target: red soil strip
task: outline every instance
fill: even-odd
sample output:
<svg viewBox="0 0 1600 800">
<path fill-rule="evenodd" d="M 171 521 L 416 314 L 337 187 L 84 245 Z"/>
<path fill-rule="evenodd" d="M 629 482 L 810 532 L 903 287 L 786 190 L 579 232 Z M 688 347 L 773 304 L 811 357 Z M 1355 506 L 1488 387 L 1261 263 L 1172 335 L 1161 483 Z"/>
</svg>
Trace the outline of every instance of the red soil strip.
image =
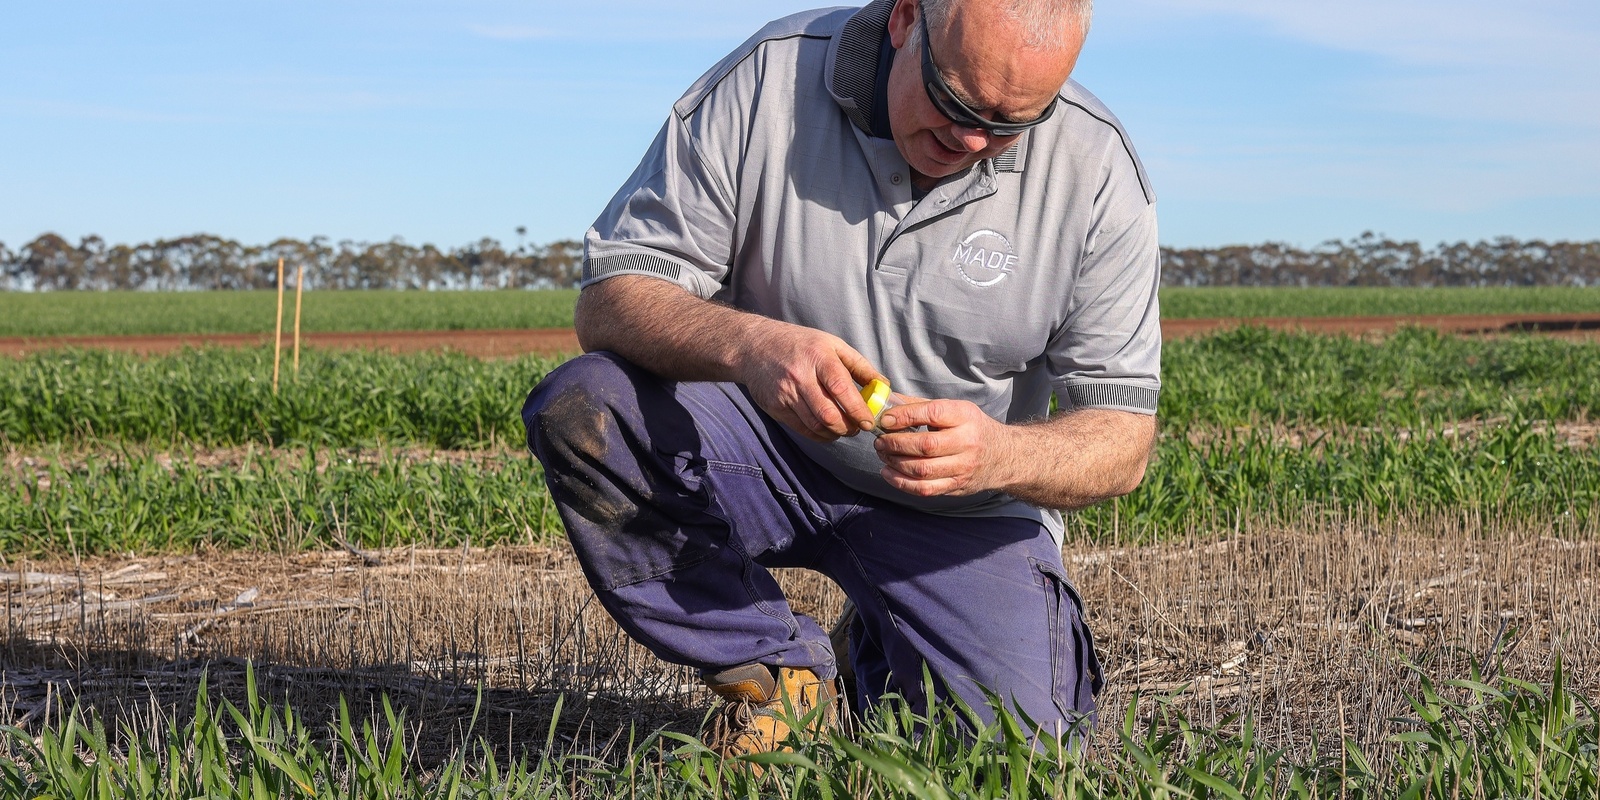
<svg viewBox="0 0 1600 800">
<path fill-rule="evenodd" d="M 1187 338 L 1248 324 L 1273 329 L 1360 336 L 1389 334 L 1403 326 L 1427 327 L 1454 334 L 1483 335 L 1530 332 L 1567 337 L 1600 338 L 1600 314 L 1515 314 L 1507 315 L 1449 315 L 1365 317 L 1177 319 L 1162 321 L 1163 337 L 1168 340 Z M 528 354 L 557 355 L 582 352 L 574 332 L 569 328 L 515 330 L 384 331 L 302 334 L 302 346 L 329 349 L 368 349 L 399 352 L 451 350 L 473 356 L 491 358 Z M 256 347 L 268 345 L 272 339 L 264 334 L 179 334 L 173 335 L 38 337 L 0 337 L 0 355 L 16 357 L 32 352 L 69 347 L 113 349 L 153 355 L 199 346 Z M 284 336 L 285 358 L 292 342 Z"/>
</svg>

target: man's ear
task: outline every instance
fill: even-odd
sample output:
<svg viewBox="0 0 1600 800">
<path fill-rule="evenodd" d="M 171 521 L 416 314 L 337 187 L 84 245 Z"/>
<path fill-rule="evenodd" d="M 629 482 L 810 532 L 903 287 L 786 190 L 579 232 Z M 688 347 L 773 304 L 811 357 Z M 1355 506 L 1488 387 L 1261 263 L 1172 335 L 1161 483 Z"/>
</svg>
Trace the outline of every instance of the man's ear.
<svg viewBox="0 0 1600 800">
<path fill-rule="evenodd" d="M 909 38 L 912 27 L 916 24 L 917 16 L 920 12 L 917 6 L 917 0 L 897 0 L 889 18 L 887 28 L 891 45 L 897 50 L 903 48 Z"/>
</svg>

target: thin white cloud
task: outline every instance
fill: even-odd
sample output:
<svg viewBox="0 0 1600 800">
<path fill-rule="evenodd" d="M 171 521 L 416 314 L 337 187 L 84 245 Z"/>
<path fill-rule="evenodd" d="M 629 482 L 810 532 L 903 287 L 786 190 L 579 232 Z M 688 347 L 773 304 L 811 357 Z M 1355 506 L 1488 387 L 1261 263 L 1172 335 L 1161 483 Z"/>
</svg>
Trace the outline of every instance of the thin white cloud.
<svg viewBox="0 0 1600 800">
<path fill-rule="evenodd" d="M 1595 68 L 1595 53 L 1600 53 L 1600 5 L 1591 0 L 1527 0 L 1519 4 L 1496 0 L 1345 0 L 1336 4 L 1316 0 L 1128 0 L 1144 25 L 1172 25 L 1176 19 L 1230 18 L 1261 26 L 1270 34 L 1332 51 L 1370 55 L 1383 60 L 1388 67 L 1371 77 L 1350 79 L 1346 86 L 1353 105 L 1388 114 L 1487 123 L 1600 134 L 1600 71 Z"/>
<path fill-rule="evenodd" d="M 1586 130 L 1600 135 L 1600 86 L 1563 83 L 1558 76 L 1526 74 L 1508 74 L 1502 70 L 1470 69 L 1444 74 L 1400 75 L 1369 79 L 1359 87 L 1372 108 L 1394 114 L 1423 115 L 1434 119 L 1502 123 L 1510 127 L 1535 126 L 1569 130 Z"/>
<path fill-rule="evenodd" d="M 1502 0 L 1347 0 L 1335 4 L 1310 0 L 1134 0 L 1149 11 L 1202 15 L 1220 14 L 1258 20 L 1283 35 L 1340 50 L 1371 53 L 1405 63 L 1447 66 L 1509 66 L 1544 68 L 1589 66 L 1592 75 L 1593 54 L 1600 48 L 1600 9 L 1590 0 L 1527 0 L 1521 3 L 1507 3 Z"/>
<path fill-rule="evenodd" d="M 558 34 L 549 28 L 522 25 L 506 24 L 493 25 L 480 24 L 469 24 L 467 30 L 478 37 L 502 41 L 525 41 L 552 38 Z"/>
<path fill-rule="evenodd" d="M 1469 130 L 1456 137 L 1401 137 L 1390 142 L 1372 137 L 1348 139 L 1287 127 L 1278 130 L 1226 129 L 1208 131 L 1207 141 L 1198 142 L 1163 130 L 1145 139 L 1143 154 L 1165 196 L 1244 202 L 1275 198 L 1289 203 L 1311 198 L 1387 203 L 1428 211 L 1460 213 L 1481 211 L 1517 201 L 1558 196 L 1591 196 L 1600 178 L 1600 166 L 1587 154 L 1595 148 L 1591 138 L 1571 133 L 1531 135 L 1507 142 L 1497 137 L 1475 137 Z"/>
<path fill-rule="evenodd" d="M 111 105 L 22 98 L 10 102 L 18 114 L 49 118 L 76 119 L 103 122 L 171 124 L 193 124 L 214 121 L 208 116 L 192 113 L 171 113 Z"/>
<path fill-rule="evenodd" d="M 766 0 L 759 2 L 744 0 L 590 0 L 584 3 L 552 4 L 540 11 L 539 23 L 553 27 L 561 37 L 581 37 L 589 41 L 613 43 L 672 42 L 723 40 L 731 47 L 757 31 L 765 23 L 791 14 L 831 4 L 814 0 Z"/>
</svg>

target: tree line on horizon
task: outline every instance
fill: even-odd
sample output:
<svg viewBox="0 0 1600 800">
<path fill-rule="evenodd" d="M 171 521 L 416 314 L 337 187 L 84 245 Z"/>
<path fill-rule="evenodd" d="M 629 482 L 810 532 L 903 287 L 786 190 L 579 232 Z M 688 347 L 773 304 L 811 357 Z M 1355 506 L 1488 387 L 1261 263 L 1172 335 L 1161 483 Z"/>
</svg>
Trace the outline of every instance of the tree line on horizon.
<svg viewBox="0 0 1600 800">
<path fill-rule="evenodd" d="M 265 245 L 250 245 L 205 233 L 132 245 L 109 244 L 98 236 L 86 236 L 75 245 L 59 235 L 47 232 L 13 252 L 0 242 L 0 289 L 21 291 L 98 290 L 151 290 L 158 291 L 272 289 L 277 285 L 277 264 L 283 258 L 286 284 L 293 285 L 297 268 L 304 267 L 304 288 L 347 290 L 549 289 L 575 286 L 581 274 L 582 242 L 568 240 L 511 249 L 491 237 L 446 251 L 431 244 L 412 245 L 399 238 L 377 243 L 345 241 L 333 243 L 323 236 L 304 241 L 284 237 Z"/>
<path fill-rule="evenodd" d="M 283 258 L 289 282 L 303 265 L 306 289 L 403 289 L 412 290 L 569 288 L 577 285 L 581 272 L 582 242 L 571 240 L 510 248 L 489 237 L 447 251 L 430 244 L 412 245 L 399 238 L 377 243 L 282 238 L 265 245 L 249 245 L 205 233 L 132 245 L 110 244 L 92 234 L 75 243 L 48 232 L 12 251 L 0 242 L 0 291 L 106 290 L 201 290 L 270 289 L 276 285 L 278 259 Z M 1332 240 L 1306 250 L 1279 242 L 1206 248 L 1162 247 L 1162 284 L 1169 286 L 1370 286 L 1375 287 L 1600 286 L 1600 242 L 1550 242 L 1503 237 L 1475 242 L 1442 243 L 1430 248 L 1367 233 L 1350 240 Z"/>
</svg>

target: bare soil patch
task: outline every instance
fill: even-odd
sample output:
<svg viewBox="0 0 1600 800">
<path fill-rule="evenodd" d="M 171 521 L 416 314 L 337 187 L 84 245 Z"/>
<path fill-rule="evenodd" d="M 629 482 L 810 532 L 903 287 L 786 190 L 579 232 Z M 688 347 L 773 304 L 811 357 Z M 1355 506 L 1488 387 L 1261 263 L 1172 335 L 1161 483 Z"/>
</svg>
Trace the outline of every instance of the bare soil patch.
<svg viewBox="0 0 1600 800">
<path fill-rule="evenodd" d="M 1513 315 L 1439 315 L 1307 318 L 1303 317 L 1183 319 L 1162 320 L 1163 337 L 1169 340 L 1188 338 L 1246 325 L 1313 333 L 1363 336 L 1389 334 L 1405 326 L 1419 326 L 1462 335 L 1488 335 L 1527 332 L 1575 338 L 1600 338 L 1600 314 L 1517 314 Z M 392 352 L 453 351 L 484 358 L 511 357 L 525 354 L 564 355 L 582 352 L 574 330 L 565 328 L 517 330 L 387 331 L 302 334 L 303 346 L 328 349 L 367 349 Z M 268 334 L 176 334 L 170 335 L 34 337 L 0 337 L 0 354 L 17 357 L 33 352 L 71 347 L 108 349 L 146 354 L 161 354 L 201 346 L 258 347 L 272 343 Z M 289 336 L 282 338 L 285 349 L 292 344 Z"/>
<path fill-rule="evenodd" d="M 1187 432 L 1186 438 L 1192 444 L 1201 446 L 1227 437 L 1242 436 L 1260 436 L 1282 446 L 1297 448 L 1319 448 L 1333 441 L 1366 441 L 1376 437 L 1404 442 L 1413 440 L 1454 439 L 1470 442 L 1479 440 L 1511 422 L 1503 417 L 1477 420 L 1458 420 L 1422 430 L 1345 425 L 1333 426 L 1290 425 L 1278 423 L 1268 423 L 1224 428 L 1214 427 L 1196 427 Z M 1600 444 L 1600 423 L 1585 421 L 1556 421 L 1538 420 L 1527 424 L 1531 431 L 1540 434 L 1553 434 L 1569 448 L 1592 448 Z"/>
<path fill-rule="evenodd" d="M 229 552 L 7 564 L 0 568 L 7 636 L 0 648 L 0 723 L 38 728 L 76 699 L 136 726 L 156 712 L 182 714 L 205 672 L 215 693 L 242 697 L 244 664 L 253 660 L 266 696 L 292 702 L 312 719 L 331 717 L 339 695 L 371 713 L 384 694 L 408 713 L 422 764 L 460 742 L 477 708 L 476 735 L 505 743 L 510 754 L 541 745 L 558 696 L 564 700 L 558 747 L 596 753 L 631 727 L 694 730 L 712 702 L 690 672 L 661 663 L 623 635 L 594 600 L 569 550 L 549 547 L 274 554 Z M 1577 689 L 1594 698 L 1600 686 L 1600 641 L 1591 634 L 1600 619 L 1600 535 L 1560 523 L 1508 526 L 1462 519 L 1377 521 L 1331 518 L 1299 527 L 1242 528 L 1235 536 L 1142 547 L 1068 545 L 1066 562 L 1085 602 L 1108 676 L 1103 729 L 1115 725 L 1136 690 L 1147 715 L 1154 695 L 1169 695 L 1193 717 L 1211 724 L 1235 710 L 1255 713 L 1264 745 L 1303 749 L 1341 734 L 1373 742 L 1405 729 L 1405 693 L 1418 687 L 1417 666 L 1440 678 L 1465 676 L 1471 659 L 1525 678 L 1545 681 L 1559 652 Z M 788 570 L 780 575 L 797 610 L 829 623 L 839 611 L 842 595 L 822 577 Z"/>
</svg>

